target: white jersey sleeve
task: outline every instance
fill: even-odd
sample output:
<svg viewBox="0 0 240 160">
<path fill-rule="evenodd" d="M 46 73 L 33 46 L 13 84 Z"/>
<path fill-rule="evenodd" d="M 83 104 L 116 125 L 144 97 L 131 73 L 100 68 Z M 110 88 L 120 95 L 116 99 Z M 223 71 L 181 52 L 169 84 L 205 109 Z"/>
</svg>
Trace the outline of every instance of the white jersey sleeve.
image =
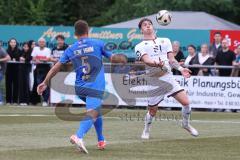
<svg viewBox="0 0 240 160">
<path fill-rule="evenodd" d="M 141 60 L 142 56 L 146 54 L 147 54 L 147 52 L 144 45 L 142 44 L 144 43 L 139 43 L 139 44 L 135 46 L 135 53 L 137 57 L 138 60 Z"/>
</svg>

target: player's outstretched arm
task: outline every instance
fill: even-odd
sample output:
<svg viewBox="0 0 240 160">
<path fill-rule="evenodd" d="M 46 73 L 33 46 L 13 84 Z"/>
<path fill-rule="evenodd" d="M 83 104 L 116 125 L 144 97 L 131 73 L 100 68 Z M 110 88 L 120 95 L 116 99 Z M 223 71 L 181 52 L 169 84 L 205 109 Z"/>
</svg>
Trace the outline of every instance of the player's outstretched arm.
<svg viewBox="0 0 240 160">
<path fill-rule="evenodd" d="M 180 65 L 175 58 L 172 52 L 170 52 L 169 54 L 168 52 L 169 65 L 170 63 L 171 67 L 175 69 L 180 71 L 182 75 L 186 78 L 189 78 L 191 76 L 191 72 L 188 68 L 184 68 L 181 66 Z"/>
<path fill-rule="evenodd" d="M 37 90 L 38 94 L 41 95 L 42 95 L 42 94 L 46 89 L 49 83 L 50 79 L 56 75 L 59 71 L 62 65 L 62 63 L 58 62 L 50 69 L 50 70 L 42 83 L 38 85 Z"/>
<path fill-rule="evenodd" d="M 162 59 L 159 59 L 159 61 L 155 61 L 150 58 L 146 53 L 145 56 L 144 54 L 141 58 L 141 62 L 142 61 L 147 65 L 151 67 L 161 67 L 161 69 L 164 65 L 164 62 L 160 60 Z"/>
</svg>

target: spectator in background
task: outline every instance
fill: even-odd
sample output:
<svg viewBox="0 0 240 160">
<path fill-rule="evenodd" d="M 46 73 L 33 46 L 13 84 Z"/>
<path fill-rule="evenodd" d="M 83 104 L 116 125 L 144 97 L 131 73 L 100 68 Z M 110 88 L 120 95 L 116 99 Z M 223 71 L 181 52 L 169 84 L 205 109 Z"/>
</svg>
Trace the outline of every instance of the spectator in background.
<svg viewBox="0 0 240 160">
<path fill-rule="evenodd" d="M 30 52 L 32 52 L 34 47 L 36 47 L 36 42 L 34 40 L 30 40 L 28 41 L 28 45 L 30 48 Z"/>
<path fill-rule="evenodd" d="M 9 63 L 7 64 L 6 75 L 6 103 L 8 103 L 12 104 L 12 103 L 16 104 L 18 103 L 19 93 L 19 88 L 18 84 L 19 80 L 18 74 L 17 74 L 19 70 L 18 64 L 14 63 Z M 21 56 L 21 51 L 18 47 L 18 44 L 16 39 L 13 38 L 8 41 L 8 45 L 7 52 L 11 59 L 11 61 L 19 61 Z"/>
<path fill-rule="evenodd" d="M 115 73 L 128 74 L 131 69 L 132 68 L 128 65 L 127 64 L 128 61 L 126 60 L 128 59 L 127 56 L 122 54 L 124 56 L 122 57 L 121 58 L 121 62 L 123 63 L 115 64 L 111 64 L 111 70 L 112 68 L 111 73 Z"/>
<path fill-rule="evenodd" d="M 32 59 L 31 54 L 31 50 L 28 42 L 24 42 L 26 43 L 23 43 L 23 47 L 21 52 L 22 52 L 20 59 L 21 63 L 22 61 L 23 63 L 19 65 L 19 76 L 21 80 L 20 82 L 19 80 L 19 101 L 20 105 L 24 106 L 29 104 L 30 92 L 30 79 L 31 65 L 30 63 Z"/>
<path fill-rule="evenodd" d="M 34 72 L 35 72 L 36 86 L 42 82 L 45 78 L 47 74 L 50 69 L 50 64 L 44 62 L 48 62 L 50 61 L 51 51 L 50 49 L 46 47 L 46 42 L 44 38 L 40 38 L 38 41 L 38 45 L 40 46 L 34 47 L 34 48 L 32 52 L 32 56 L 33 60 L 36 64 L 36 68 Z M 43 93 L 43 101 L 42 106 L 48 106 L 49 92 L 50 92 L 48 87 Z M 36 88 L 35 86 L 35 91 L 33 92 L 36 92 Z"/>
<path fill-rule="evenodd" d="M 212 45 L 211 45 L 209 50 L 210 54 L 210 56 L 214 58 L 215 59 L 218 52 L 221 51 L 222 47 L 221 44 L 222 36 L 220 32 L 215 32 L 214 35 L 214 41 Z"/>
<path fill-rule="evenodd" d="M 173 49 L 173 53 L 175 57 L 175 59 L 180 63 L 178 64 L 183 65 L 185 60 L 183 52 L 180 50 L 180 43 L 177 41 L 173 41 L 172 44 Z M 181 74 L 178 70 L 172 69 L 173 74 L 176 75 L 181 75 Z"/>
<path fill-rule="evenodd" d="M 68 47 L 67 43 L 66 45 L 65 42 L 65 37 L 62 35 L 58 35 L 57 37 L 56 35 L 57 46 L 55 46 L 52 50 L 51 61 L 55 63 L 57 62 L 64 52 Z"/>
<path fill-rule="evenodd" d="M 195 58 L 196 52 L 196 47 L 195 46 L 191 44 L 192 45 L 188 45 L 188 55 L 184 63 L 184 65 L 189 65 L 189 63 L 194 56 Z"/>
<path fill-rule="evenodd" d="M 22 62 L 30 63 L 32 59 L 31 52 L 32 54 L 32 50 L 31 47 L 28 42 L 24 42 L 23 45 L 21 52 L 22 52 L 20 59 L 21 63 Z"/>
<path fill-rule="evenodd" d="M 240 77 L 240 44 L 239 44 L 236 49 L 235 51 L 236 59 L 234 63 L 234 66 L 238 67 L 237 68 L 233 70 L 232 76 Z M 237 110 L 235 111 L 239 113 L 240 113 L 240 109 L 239 109 Z"/>
<path fill-rule="evenodd" d="M 21 50 L 19 49 L 17 40 L 15 38 L 11 38 L 8 42 L 8 46 L 7 51 L 9 55 L 10 56 L 12 61 L 19 61 L 21 56 Z"/>
<path fill-rule="evenodd" d="M 229 49 L 229 45 L 227 40 L 225 39 L 223 39 L 221 45 L 222 45 L 222 49 L 219 51 L 218 52 L 216 58 L 216 62 L 218 65 L 231 66 L 233 65 L 236 58 L 234 52 Z M 219 76 L 229 76 L 231 75 L 232 69 L 219 69 Z"/>
<path fill-rule="evenodd" d="M 194 57 L 193 57 L 189 63 L 191 65 L 197 64 L 200 65 L 212 65 L 214 64 L 214 60 L 211 56 L 210 58 L 208 46 L 207 44 L 202 44 L 201 47 L 201 52 Z M 207 76 L 211 75 L 211 70 L 208 68 L 191 68 L 192 74 L 193 75 L 198 75 Z"/>
<path fill-rule="evenodd" d="M 10 60 L 11 59 L 9 55 L 7 53 L 4 48 L 2 48 L 1 44 L 0 47 L 0 82 L 3 80 L 5 72 L 6 66 L 6 62 Z M 0 88 L 0 105 L 3 105 L 3 97 L 2 92 L 3 94 L 2 85 Z"/>
<path fill-rule="evenodd" d="M 232 75 L 230 76 L 239 77 L 240 77 L 240 45 L 238 45 L 235 51 L 236 58 L 233 64 L 233 65 L 237 68 L 233 69 Z"/>
<path fill-rule="evenodd" d="M 34 93 L 34 84 L 36 89 L 36 87 L 37 83 L 35 79 L 34 78 L 34 70 L 36 66 L 33 63 L 31 66 L 30 79 L 29 77 L 30 89 L 30 102 L 33 104 L 38 104 L 36 103 L 40 102 L 40 98 L 36 91 Z M 30 48 L 29 52 L 32 53 L 33 49 L 36 45 L 36 42 L 34 40 L 30 40 L 29 39 L 28 44 Z"/>
</svg>

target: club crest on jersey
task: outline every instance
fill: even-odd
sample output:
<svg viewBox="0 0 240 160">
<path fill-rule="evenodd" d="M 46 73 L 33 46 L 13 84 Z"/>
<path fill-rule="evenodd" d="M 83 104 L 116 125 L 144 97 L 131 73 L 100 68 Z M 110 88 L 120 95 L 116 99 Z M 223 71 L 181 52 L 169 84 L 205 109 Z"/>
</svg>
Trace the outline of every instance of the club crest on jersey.
<svg viewBox="0 0 240 160">
<path fill-rule="evenodd" d="M 141 56 L 141 52 L 139 51 L 136 52 L 137 57 L 140 57 Z"/>
<path fill-rule="evenodd" d="M 164 40 L 161 40 L 161 43 L 164 43 Z"/>
<path fill-rule="evenodd" d="M 80 48 L 79 50 L 75 50 L 74 53 L 76 55 L 82 55 L 82 50 Z"/>
</svg>

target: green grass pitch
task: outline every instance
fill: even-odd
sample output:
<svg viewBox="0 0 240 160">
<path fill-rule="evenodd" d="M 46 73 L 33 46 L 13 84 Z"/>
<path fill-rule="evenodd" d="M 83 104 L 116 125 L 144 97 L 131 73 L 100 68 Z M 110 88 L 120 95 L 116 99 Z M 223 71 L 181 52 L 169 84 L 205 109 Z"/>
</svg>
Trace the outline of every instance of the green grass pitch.
<svg viewBox="0 0 240 160">
<path fill-rule="evenodd" d="M 221 113 L 199 112 L 193 112 L 192 117 L 192 124 L 200 131 L 200 136 L 195 138 L 190 135 L 180 127 L 178 120 L 171 120 L 172 115 L 179 117 L 181 112 L 165 111 L 158 112 L 158 117 L 153 123 L 151 130 L 151 140 L 141 140 L 140 137 L 143 127 L 143 123 L 142 118 L 145 112 L 144 110 L 115 109 L 104 116 L 104 133 L 108 143 L 107 148 L 103 151 L 97 150 L 95 132 L 93 127 L 85 138 L 86 147 L 90 153 L 87 155 L 76 152 L 75 147 L 69 143 L 69 138 L 76 130 L 79 125 L 79 121 L 63 121 L 56 117 L 53 108 L 5 106 L 0 108 L 0 160 L 77 160 L 99 160 L 103 159 L 108 160 L 156 160 L 225 160 L 240 160 L 240 113 Z M 77 107 L 70 110 L 74 113 L 82 112 Z M 159 119 L 161 114 L 163 119 Z M 167 116 L 171 119 L 166 120 Z"/>
</svg>

